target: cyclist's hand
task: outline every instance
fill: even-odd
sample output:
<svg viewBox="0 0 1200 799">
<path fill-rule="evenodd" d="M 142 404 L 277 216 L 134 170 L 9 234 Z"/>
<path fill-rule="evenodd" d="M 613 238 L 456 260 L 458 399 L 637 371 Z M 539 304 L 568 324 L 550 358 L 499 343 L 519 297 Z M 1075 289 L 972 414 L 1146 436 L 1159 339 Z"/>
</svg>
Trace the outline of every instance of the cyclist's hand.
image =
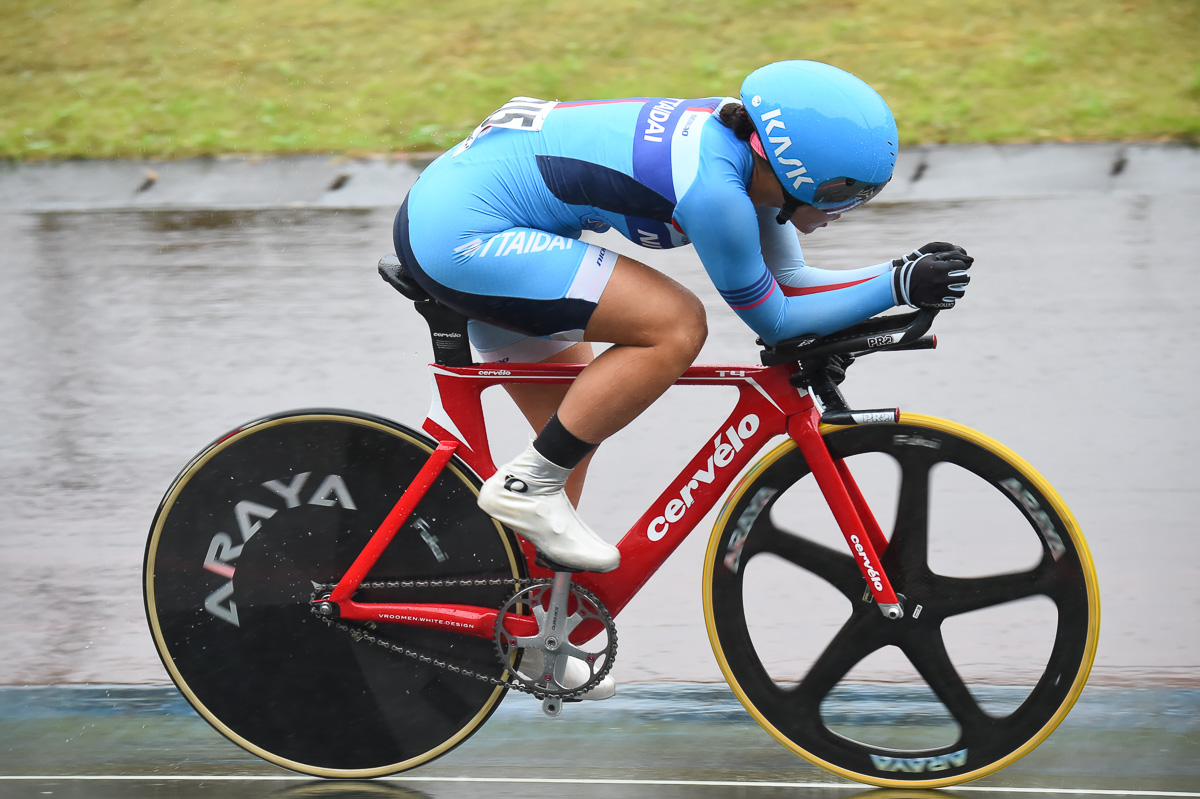
<svg viewBox="0 0 1200 799">
<path fill-rule="evenodd" d="M 957 300 L 963 297 L 970 278 L 968 271 L 974 259 L 961 247 L 943 242 L 932 242 L 904 256 L 893 261 L 893 288 L 897 303 L 903 303 L 915 308 L 951 309 Z"/>
</svg>

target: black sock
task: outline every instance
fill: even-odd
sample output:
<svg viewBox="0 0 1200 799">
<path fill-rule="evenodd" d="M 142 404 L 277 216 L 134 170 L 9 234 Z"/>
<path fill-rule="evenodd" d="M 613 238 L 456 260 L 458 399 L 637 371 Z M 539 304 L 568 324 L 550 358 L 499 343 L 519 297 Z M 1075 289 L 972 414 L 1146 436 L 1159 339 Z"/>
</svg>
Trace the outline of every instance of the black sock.
<svg viewBox="0 0 1200 799">
<path fill-rule="evenodd" d="M 564 427 L 555 413 L 534 441 L 533 446 L 546 459 L 563 468 L 574 469 L 597 445 L 586 442 L 578 438 Z"/>
</svg>

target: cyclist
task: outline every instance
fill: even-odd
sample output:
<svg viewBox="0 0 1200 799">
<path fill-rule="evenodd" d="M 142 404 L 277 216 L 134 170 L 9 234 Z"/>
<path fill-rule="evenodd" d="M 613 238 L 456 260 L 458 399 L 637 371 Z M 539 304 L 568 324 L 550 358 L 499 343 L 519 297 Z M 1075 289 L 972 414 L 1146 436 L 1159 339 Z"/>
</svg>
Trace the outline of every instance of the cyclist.
<svg viewBox="0 0 1200 799">
<path fill-rule="evenodd" d="M 887 103 L 863 81 L 837 68 L 808 60 L 767 64 L 746 77 L 738 98 L 636 98 L 582 102 L 550 102 L 525 98 L 511 100 L 421 174 L 396 216 L 394 233 L 397 255 L 431 296 L 470 317 L 469 336 L 484 360 L 587 362 L 570 387 L 511 386 L 510 394 L 539 434 L 527 449 L 485 482 L 478 503 L 493 517 L 525 536 L 551 561 L 570 568 L 608 572 L 619 565 L 619 551 L 594 533 L 575 512 L 587 459 L 595 446 L 630 422 L 666 390 L 697 357 L 708 331 L 699 298 L 675 281 L 636 260 L 578 240 L 583 230 L 616 230 L 638 245 L 658 249 L 692 243 L 722 298 L 769 345 L 800 334 L 829 334 L 895 306 L 948 308 L 963 296 L 972 260 L 961 247 L 935 242 L 893 261 L 843 272 L 807 266 L 795 230 L 808 235 L 875 196 L 892 177 L 899 136 Z M 594 358 L 589 341 L 613 345 Z"/>
</svg>

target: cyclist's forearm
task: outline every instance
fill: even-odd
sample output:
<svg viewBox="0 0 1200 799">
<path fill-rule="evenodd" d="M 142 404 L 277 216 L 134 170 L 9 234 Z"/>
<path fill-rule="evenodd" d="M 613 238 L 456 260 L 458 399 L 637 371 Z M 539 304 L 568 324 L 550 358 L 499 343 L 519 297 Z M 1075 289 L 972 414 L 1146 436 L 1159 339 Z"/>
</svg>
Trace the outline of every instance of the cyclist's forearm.
<svg viewBox="0 0 1200 799">
<path fill-rule="evenodd" d="M 783 272 L 773 272 L 787 296 L 795 296 L 849 288 L 885 274 L 890 275 L 893 267 L 890 261 L 872 266 L 842 270 L 831 270 L 808 266 Z"/>
<path fill-rule="evenodd" d="M 769 345 L 786 339 L 805 334 L 827 335 L 894 307 L 894 301 L 890 268 L 881 272 L 881 266 L 843 272 L 813 270 L 808 286 L 778 286 L 757 306 L 750 308 L 734 308 L 735 312 Z M 816 282 L 822 280 L 836 278 L 837 282 Z"/>
</svg>

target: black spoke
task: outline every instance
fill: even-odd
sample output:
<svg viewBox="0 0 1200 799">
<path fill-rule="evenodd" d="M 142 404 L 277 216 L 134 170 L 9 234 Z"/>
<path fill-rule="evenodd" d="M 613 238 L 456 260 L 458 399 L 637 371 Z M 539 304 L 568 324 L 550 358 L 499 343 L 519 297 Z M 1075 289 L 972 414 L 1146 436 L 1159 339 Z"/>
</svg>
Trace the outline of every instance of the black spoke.
<svg viewBox="0 0 1200 799">
<path fill-rule="evenodd" d="M 888 548 L 886 563 L 898 563 L 907 571 L 922 570 L 928 562 L 929 484 L 930 470 L 933 464 L 924 456 L 909 454 L 898 459 L 901 467 L 901 477 L 895 525 Z"/>
<path fill-rule="evenodd" d="M 885 644 L 864 630 L 861 618 L 856 616 L 846 622 L 814 663 L 791 695 L 791 702 L 798 712 L 817 711 L 821 702 L 856 665 Z"/>
<path fill-rule="evenodd" d="M 939 629 L 930 629 L 925 634 L 912 636 L 902 647 L 909 659 L 922 677 L 963 729 L 962 739 L 968 739 L 993 721 L 981 708 L 972 695 L 953 664 L 947 651 Z"/>
<path fill-rule="evenodd" d="M 856 563 L 847 552 L 836 550 L 803 537 L 772 526 L 770 537 L 762 543 L 759 549 L 779 556 L 800 568 L 804 569 L 825 580 L 853 601 L 862 595 L 865 583 Z"/>
<path fill-rule="evenodd" d="M 1048 571 L 1040 567 L 1032 571 L 971 578 L 936 577 L 932 591 L 938 597 L 938 606 L 942 616 L 947 617 L 992 607 L 1051 592 L 1054 588 L 1047 584 Z"/>
</svg>

